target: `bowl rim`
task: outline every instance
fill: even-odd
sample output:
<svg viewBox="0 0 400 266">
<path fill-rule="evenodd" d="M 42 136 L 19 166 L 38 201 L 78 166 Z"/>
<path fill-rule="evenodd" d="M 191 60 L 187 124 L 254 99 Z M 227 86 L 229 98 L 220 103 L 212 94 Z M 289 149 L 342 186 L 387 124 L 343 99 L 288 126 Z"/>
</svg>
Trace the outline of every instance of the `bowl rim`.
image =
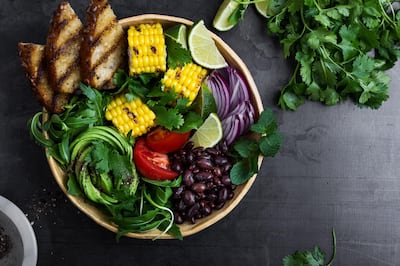
<svg viewBox="0 0 400 266">
<path fill-rule="evenodd" d="M 23 255 L 22 266 L 32 266 L 36 265 L 38 253 L 37 248 L 37 242 L 35 234 L 31 224 L 26 216 L 18 206 L 8 199 L 0 195 L 0 212 L 4 213 L 11 221 L 15 226 L 20 235 L 22 241 L 23 247 Z"/>
<path fill-rule="evenodd" d="M 47 155 L 47 160 L 52 173 L 58 185 L 67 197 L 78 209 L 84 213 L 96 223 L 114 233 L 118 232 L 117 226 L 106 220 L 107 216 L 80 196 L 75 196 L 68 193 L 67 188 L 67 177 L 53 157 Z M 199 232 L 207 228 L 216 223 L 226 216 L 239 204 L 253 184 L 258 174 L 254 174 L 246 183 L 239 185 L 241 188 L 240 193 L 235 193 L 234 198 L 220 210 L 214 210 L 210 216 L 201 219 L 194 224 L 187 224 L 179 225 L 183 238 Z M 225 59 L 239 71 L 244 77 L 250 90 L 251 100 L 256 110 L 258 116 L 264 109 L 263 104 L 255 82 L 247 66 L 231 47 L 212 31 L 208 30 L 215 42 L 219 50 L 223 50 Z M 184 18 L 167 15 L 153 14 L 148 14 L 137 15 L 120 19 L 119 23 L 124 28 L 135 24 L 142 23 L 161 22 L 172 25 L 180 23 L 190 26 L 195 22 Z M 123 236 L 140 239 L 152 239 L 156 238 L 165 239 L 176 239 L 168 234 L 160 235 L 160 230 L 151 230 L 151 231 L 136 233 L 129 232 Z M 258 170 L 260 169 L 263 161 L 263 157 L 259 155 L 258 162 Z M 44 120 L 46 120 L 47 113 L 45 113 Z M 207 220 L 211 216 L 213 217 Z"/>
</svg>

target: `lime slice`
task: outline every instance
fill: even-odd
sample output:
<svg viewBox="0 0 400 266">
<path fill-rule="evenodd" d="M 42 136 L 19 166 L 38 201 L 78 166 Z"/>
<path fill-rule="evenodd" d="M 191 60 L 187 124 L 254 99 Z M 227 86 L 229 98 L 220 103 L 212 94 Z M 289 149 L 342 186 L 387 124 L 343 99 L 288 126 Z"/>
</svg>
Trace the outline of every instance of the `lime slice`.
<svg viewBox="0 0 400 266">
<path fill-rule="evenodd" d="M 234 27 L 237 23 L 230 23 L 229 18 L 232 14 L 238 7 L 240 4 L 237 2 L 233 0 L 224 0 L 224 1 L 220 6 L 214 18 L 213 23 L 213 27 L 218 30 L 221 31 L 227 31 Z"/>
<path fill-rule="evenodd" d="M 211 113 L 200 127 L 193 135 L 190 140 L 194 143 L 194 147 L 205 147 L 205 148 L 214 146 L 221 140 L 223 136 L 223 132 L 221 123 L 216 113 Z"/>
<path fill-rule="evenodd" d="M 217 112 L 217 108 L 215 100 L 213 94 L 209 88 L 205 83 L 203 83 L 199 92 L 192 105 L 193 108 L 196 113 L 200 114 L 201 117 L 206 118 L 211 113 L 215 113 Z"/>
<path fill-rule="evenodd" d="M 263 0 L 265 1 L 255 2 L 256 11 L 257 10 L 259 14 L 260 14 L 266 18 L 268 18 L 271 16 L 267 14 L 269 7 L 269 0 Z"/>
<path fill-rule="evenodd" d="M 176 41 L 177 43 L 181 44 L 182 48 L 188 49 L 187 48 L 187 29 L 186 25 L 182 24 L 177 24 L 165 30 L 165 35 Z"/>
<path fill-rule="evenodd" d="M 226 67 L 227 63 L 222 55 L 219 51 L 214 41 L 211 36 L 211 34 L 206 27 L 203 20 L 201 20 L 195 24 L 190 31 L 188 37 L 188 43 L 191 54 L 194 61 L 201 66 L 211 69 L 216 69 Z"/>
</svg>

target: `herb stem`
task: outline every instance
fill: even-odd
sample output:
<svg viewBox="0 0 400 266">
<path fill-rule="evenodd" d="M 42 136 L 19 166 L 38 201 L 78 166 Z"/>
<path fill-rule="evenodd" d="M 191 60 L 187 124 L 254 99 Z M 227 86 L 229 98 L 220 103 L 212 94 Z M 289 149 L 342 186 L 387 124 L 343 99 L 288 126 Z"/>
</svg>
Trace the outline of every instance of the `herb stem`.
<svg viewBox="0 0 400 266">
<path fill-rule="evenodd" d="M 331 266 L 336 256 L 336 237 L 335 230 L 333 227 L 332 231 L 333 247 L 333 253 L 331 258 L 326 266 Z"/>
</svg>

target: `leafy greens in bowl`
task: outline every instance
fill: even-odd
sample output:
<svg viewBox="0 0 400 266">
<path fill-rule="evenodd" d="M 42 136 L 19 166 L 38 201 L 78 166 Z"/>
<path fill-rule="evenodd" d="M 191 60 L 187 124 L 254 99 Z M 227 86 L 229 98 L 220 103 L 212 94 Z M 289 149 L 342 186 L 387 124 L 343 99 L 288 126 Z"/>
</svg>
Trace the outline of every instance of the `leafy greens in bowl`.
<svg viewBox="0 0 400 266">
<path fill-rule="evenodd" d="M 149 85 L 159 87 L 159 75 L 139 74 L 136 79 L 122 71 L 118 71 L 112 78 L 117 87 L 114 91 L 99 91 L 81 83 L 79 92 L 72 96 L 62 113 L 58 114 L 45 111 L 34 116 L 31 122 L 31 131 L 36 140 L 46 147 L 49 166 L 59 186 L 75 206 L 103 227 L 116 233 L 118 237 L 123 235 L 139 239 L 179 238 L 196 233 L 219 221 L 234 209 L 244 197 L 254 182 L 264 156 L 274 156 L 279 149 L 282 139 L 278 131 L 272 110 L 264 110 L 256 85 L 247 67 L 237 54 L 219 37 L 208 30 L 206 31 L 228 66 L 217 69 L 207 69 L 207 76 L 202 82 L 201 95 L 213 94 L 218 108 L 204 117 L 193 112 L 187 99 L 180 97 L 170 109 L 172 95 L 177 91 L 177 84 L 169 93 L 151 90 Z M 128 129 L 126 134 L 120 132 L 119 121 L 110 123 L 106 110 L 112 105 L 125 105 L 122 109 L 135 123 L 144 117 L 144 113 L 134 114 L 129 103 L 145 99 L 144 95 L 151 98 L 145 102 L 152 109 L 143 112 L 155 113 L 154 118 L 159 127 L 174 129 L 177 133 L 190 132 L 186 137 L 197 134 L 205 123 L 211 120 L 225 134 L 218 137 L 219 144 L 211 147 L 196 147 L 198 138 L 185 141 L 184 146 L 176 151 L 165 154 L 149 149 L 147 135 L 140 136 Z M 193 29 L 193 22 L 182 18 L 151 14 L 147 14 L 118 20 L 125 33 L 129 27 L 140 33 L 146 25 L 159 24 L 166 30 L 180 24 Z M 177 174 L 161 180 L 156 176 L 147 176 L 139 160 L 141 152 L 152 156 L 146 158 L 158 166 L 167 161 L 162 167 Z M 166 52 L 178 54 L 172 47 L 183 53 L 182 48 L 170 44 Z M 191 154 L 186 165 L 181 162 L 187 158 L 186 153 Z M 151 52 L 155 53 L 161 49 L 152 46 Z M 115 99 L 122 94 L 126 102 Z M 132 49 L 130 56 L 142 51 Z M 178 79 L 183 72 L 183 71 L 173 75 Z M 185 119 L 181 124 L 176 117 Z M 223 89 L 232 90 L 227 94 Z M 197 170 L 192 165 L 200 166 Z"/>
</svg>

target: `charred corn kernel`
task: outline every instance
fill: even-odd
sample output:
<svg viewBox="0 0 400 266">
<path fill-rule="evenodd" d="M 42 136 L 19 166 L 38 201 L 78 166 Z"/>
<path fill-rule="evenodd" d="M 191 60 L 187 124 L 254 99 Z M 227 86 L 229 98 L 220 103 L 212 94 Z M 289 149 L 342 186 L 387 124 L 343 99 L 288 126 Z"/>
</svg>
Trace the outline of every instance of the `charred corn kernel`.
<svg viewBox="0 0 400 266">
<path fill-rule="evenodd" d="M 138 98 L 128 102 L 126 98 L 124 93 L 118 95 L 108 104 L 105 115 L 106 119 L 113 122 L 114 126 L 123 134 L 126 135 L 132 130 L 132 137 L 137 137 L 142 135 L 148 132 L 155 124 L 155 120 L 156 116 L 152 110 Z"/>
<path fill-rule="evenodd" d="M 194 63 L 188 63 L 182 67 L 178 67 L 174 69 L 168 69 L 163 78 L 162 83 L 164 87 L 164 90 L 169 90 L 173 89 L 177 93 L 189 99 L 189 103 L 192 103 L 196 97 L 203 81 L 207 74 L 207 70 L 199 66 Z"/>
<path fill-rule="evenodd" d="M 129 69 L 130 75 L 145 73 L 166 72 L 166 49 L 162 26 L 159 22 L 155 24 L 142 24 L 128 27 L 128 37 Z"/>
</svg>

